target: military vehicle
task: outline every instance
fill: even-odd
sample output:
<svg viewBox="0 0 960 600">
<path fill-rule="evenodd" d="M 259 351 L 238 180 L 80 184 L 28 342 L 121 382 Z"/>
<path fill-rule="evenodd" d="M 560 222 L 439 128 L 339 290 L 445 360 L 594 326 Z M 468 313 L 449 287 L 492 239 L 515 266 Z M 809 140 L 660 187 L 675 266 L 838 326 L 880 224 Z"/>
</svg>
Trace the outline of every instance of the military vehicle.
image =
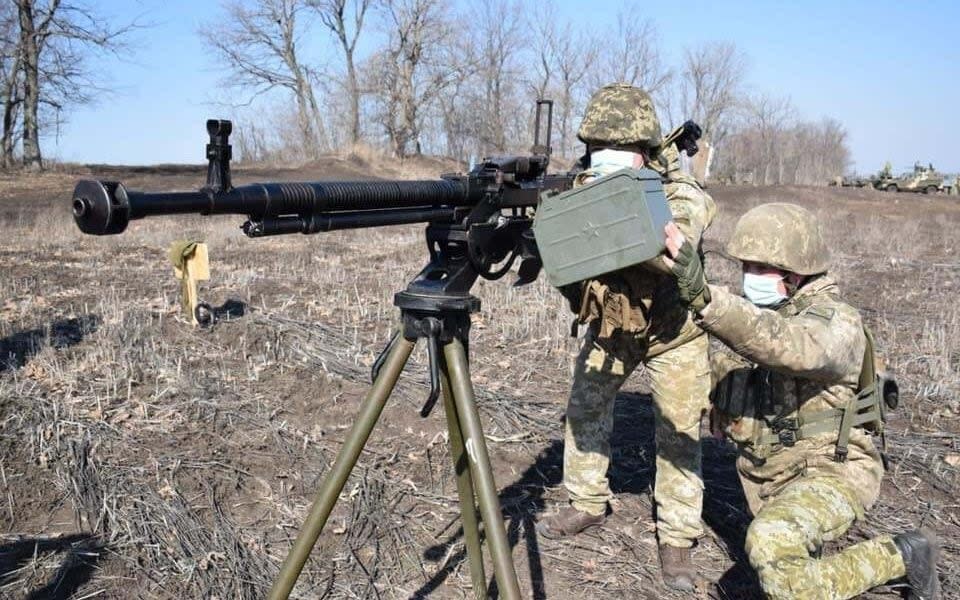
<svg viewBox="0 0 960 600">
<path fill-rule="evenodd" d="M 848 175 L 841 177 L 836 177 L 830 181 L 828 185 L 840 187 L 854 187 L 861 188 L 872 184 L 870 177 L 864 177 L 857 175 Z"/>
<path fill-rule="evenodd" d="M 960 195 L 960 176 L 955 175 L 945 177 L 943 184 L 943 191 L 950 195 Z"/>
<path fill-rule="evenodd" d="M 873 187 L 878 190 L 891 192 L 935 193 L 944 191 L 944 176 L 936 171 L 931 164 L 925 168 L 916 162 L 912 173 L 906 172 L 895 178 L 887 172 L 881 172 L 872 181 Z"/>
</svg>

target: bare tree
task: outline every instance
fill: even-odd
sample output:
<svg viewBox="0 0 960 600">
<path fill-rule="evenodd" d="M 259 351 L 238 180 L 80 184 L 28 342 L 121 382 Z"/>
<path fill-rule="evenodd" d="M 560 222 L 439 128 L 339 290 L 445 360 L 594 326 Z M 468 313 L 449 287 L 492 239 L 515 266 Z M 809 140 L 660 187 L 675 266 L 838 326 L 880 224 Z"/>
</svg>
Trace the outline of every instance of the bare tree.
<svg viewBox="0 0 960 600">
<path fill-rule="evenodd" d="M 20 67 L 23 71 L 23 99 L 25 104 L 22 139 L 24 165 L 38 168 L 42 166 L 39 142 L 39 125 L 38 121 L 39 99 L 39 58 L 46 36 L 44 32 L 48 30 L 57 6 L 57 0 L 54 0 L 47 14 L 36 14 L 34 0 L 15 0 L 17 6 L 20 31 L 19 51 L 20 55 Z M 35 20 L 39 17 L 39 23 Z"/>
<path fill-rule="evenodd" d="M 520 68 L 519 53 L 523 50 L 522 23 L 513 16 L 523 13 L 517 0 L 491 0 L 474 5 L 474 10 L 467 18 L 473 25 L 474 43 L 478 60 L 475 82 L 482 92 L 480 105 L 476 114 L 482 116 L 479 120 L 481 151 L 505 152 L 508 144 L 509 117 L 526 113 L 519 109 L 517 99 L 522 90 L 518 84 Z"/>
<path fill-rule="evenodd" d="M 547 98 L 552 94 L 555 75 L 554 71 L 553 46 L 558 35 L 558 23 L 553 19 L 542 19 L 539 15 L 529 17 L 533 39 L 531 51 L 534 57 L 532 72 L 535 77 L 528 77 L 527 83 L 536 98 Z M 548 1 L 544 7 L 544 12 L 550 13 L 555 10 L 555 3 Z"/>
<path fill-rule="evenodd" d="M 42 168 L 42 159 L 39 140 L 41 125 L 41 105 L 55 109 L 57 124 L 61 111 L 68 105 L 88 102 L 93 99 L 98 86 L 86 68 L 86 60 L 93 51 L 115 53 L 121 50 L 123 37 L 135 27 L 135 23 L 115 27 L 98 15 L 94 9 L 78 2 L 66 2 L 59 0 L 14 0 L 17 11 L 19 30 L 19 67 L 22 72 L 22 142 L 23 164 L 30 168 Z"/>
<path fill-rule="evenodd" d="M 658 92 L 662 92 L 673 77 L 672 71 L 664 65 L 659 50 L 659 35 L 655 26 L 651 21 L 642 19 L 633 11 L 626 12 L 622 10 L 618 13 L 615 27 L 611 30 L 601 31 L 595 45 L 602 50 L 591 70 L 590 84 L 593 89 L 608 83 L 623 82 L 637 86 L 645 90 L 658 100 Z"/>
<path fill-rule="evenodd" d="M 787 184 L 823 185 L 830 179 L 845 172 L 851 161 L 846 130 L 835 119 L 825 118 L 817 122 L 797 119 L 795 111 L 788 99 L 760 95 L 751 98 L 743 104 L 740 120 L 733 124 L 724 146 L 724 151 L 718 155 L 718 173 L 721 178 L 733 181 L 772 185 Z"/>
<path fill-rule="evenodd" d="M 552 18 L 536 22 L 534 40 L 537 63 L 538 84 L 536 88 L 538 98 L 552 98 L 555 103 L 555 131 L 560 139 L 556 149 L 561 156 L 569 157 L 574 154 L 574 124 L 583 111 L 587 95 L 591 90 L 587 89 L 590 70 L 599 52 L 595 37 L 574 28 L 570 22 L 559 25 Z"/>
<path fill-rule="evenodd" d="M 232 72 L 225 82 L 229 87 L 251 91 L 250 100 L 277 88 L 288 90 L 293 96 L 297 110 L 298 123 L 305 151 L 309 155 L 314 155 L 325 145 L 326 131 L 312 83 L 315 74 L 298 51 L 298 43 L 302 32 L 297 19 L 307 6 L 307 0 L 231 0 L 223 4 L 226 15 L 222 26 L 205 28 L 202 34 L 208 46 L 212 48 Z"/>
<path fill-rule="evenodd" d="M 361 141 L 360 106 L 362 91 L 360 87 L 356 61 L 356 49 L 372 0 L 310 0 L 310 4 L 318 13 L 323 24 L 336 38 L 343 54 L 346 73 L 346 88 L 349 111 L 348 118 L 349 140 L 352 145 Z"/>
<path fill-rule="evenodd" d="M 759 139 L 757 162 L 757 172 L 760 176 L 760 182 L 767 184 L 782 183 L 785 166 L 783 149 L 786 141 L 786 131 L 795 117 L 795 111 L 789 99 L 772 97 L 768 95 L 760 95 L 750 99 L 746 105 L 747 117 Z"/>
<path fill-rule="evenodd" d="M 814 154 L 819 158 L 811 175 L 817 183 L 823 184 L 830 178 L 845 174 L 851 166 L 852 161 L 848 143 L 848 133 L 841 123 L 833 118 L 825 117 L 818 124 L 814 150 Z"/>
<path fill-rule="evenodd" d="M 13 5 L 4 3 L 0 7 L 0 81 L 3 106 L 2 137 L 0 141 L 0 167 L 5 168 L 13 167 L 15 146 L 18 135 L 18 118 L 22 103 L 22 82 L 21 56 L 19 38 L 19 19 Z"/>
<path fill-rule="evenodd" d="M 382 0 L 389 37 L 388 45 L 371 60 L 370 76 L 379 92 L 380 115 L 394 154 L 400 157 L 422 153 L 421 129 L 423 117 L 445 87 L 449 85 L 458 69 L 441 58 L 450 29 L 446 20 L 447 5 L 441 0 Z"/>
<path fill-rule="evenodd" d="M 703 128 L 704 138 L 715 145 L 721 145 L 730 124 L 730 120 L 742 96 L 742 89 L 746 68 L 746 58 L 732 42 L 710 42 L 696 47 L 686 49 L 679 90 L 683 118 L 692 118 Z"/>
<path fill-rule="evenodd" d="M 440 145 L 448 155 L 462 161 L 466 161 L 480 151 L 478 143 L 478 120 L 474 111 L 479 105 L 476 96 L 477 87 L 475 81 L 479 69 L 480 59 L 476 53 L 477 49 L 468 36 L 454 36 L 447 39 L 446 65 L 450 70 L 446 84 L 437 96 L 437 109 L 439 113 L 443 139 Z"/>
</svg>

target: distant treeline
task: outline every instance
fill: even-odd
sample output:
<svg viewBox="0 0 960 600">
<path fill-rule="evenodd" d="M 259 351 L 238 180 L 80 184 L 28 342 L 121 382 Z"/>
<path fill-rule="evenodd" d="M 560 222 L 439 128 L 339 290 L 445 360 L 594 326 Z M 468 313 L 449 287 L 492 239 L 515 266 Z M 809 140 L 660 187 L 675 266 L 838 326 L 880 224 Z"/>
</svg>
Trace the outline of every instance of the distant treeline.
<svg viewBox="0 0 960 600">
<path fill-rule="evenodd" d="M 837 121 L 803 122 L 786 100 L 748 93 L 745 84 L 748 58 L 731 42 L 708 42 L 687 48 L 679 65 L 667 65 L 660 50 L 663 41 L 654 24 L 625 7 L 605 28 L 561 19 L 551 3 L 504 0 L 474 3 L 435 0 L 250 0 L 225 3 L 219 25 L 204 31 L 207 42 L 231 74 L 223 80 L 230 96 L 247 98 L 284 88 L 289 103 L 275 102 L 266 119 L 261 103 L 253 116 L 239 119 L 238 154 L 251 161 L 303 159 L 324 151 L 348 149 L 360 144 L 381 148 L 398 157 L 421 153 L 445 155 L 464 161 L 499 152 L 526 151 L 532 140 L 533 107 L 536 97 L 555 100 L 554 150 L 567 161 L 584 150 L 574 136 L 589 96 L 599 85 L 621 80 L 647 89 L 655 98 L 664 127 L 694 118 L 716 150 L 713 179 L 767 183 L 822 183 L 845 171 L 850 162 L 844 129 Z M 293 42 L 299 39 L 323 40 L 314 47 L 306 48 Z"/>
<path fill-rule="evenodd" d="M 716 150 L 712 178 L 763 183 L 822 183 L 845 171 L 850 161 L 844 128 L 834 120 L 802 121 L 786 100 L 752 93 L 745 86 L 748 58 L 731 42 L 706 42 L 686 48 L 679 64 L 668 64 L 661 53 L 662 39 L 656 27 L 628 4 L 606 25 L 564 20 L 552 1 L 502 0 L 469 3 L 462 0 L 229 0 L 222 3 L 218 17 L 198 31 L 225 73 L 221 81 L 222 97 L 236 121 L 234 141 L 240 161 L 305 160 L 326 152 L 370 148 L 400 157 L 418 154 L 442 154 L 463 161 L 493 153 L 527 151 L 532 141 L 534 99 L 554 99 L 553 147 L 563 162 L 571 160 L 584 150 L 575 133 L 590 93 L 607 82 L 624 81 L 647 89 L 655 99 L 664 129 L 692 117 Z M 39 117 L 32 117 L 30 62 L 24 61 L 31 37 L 44 40 L 37 53 L 41 72 L 61 62 L 62 47 L 72 49 L 78 61 L 75 71 L 87 76 L 83 60 L 90 51 L 114 51 L 131 25 L 110 27 L 89 10 L 64 12 L 65 0 L 15 0 L 13 7 L 0 8 L 0 71 L 9 119 L 4 119 L 4 162 L 39 162 L 39 145 L 34 146 L 31 119 L 42 128 L 58 125 L 68 107 L 90 99 L 66 97 L 57 77 L 39 76 Z M 104 35 L 80 44 L 62 29 L 48 29 L 46 37 L 36 33 L 50 15 L 62 22 L 79 16 L 97 25 Z M 24 33 L 23 22 L 36 22 L 33 34 Z"/>
</svg>

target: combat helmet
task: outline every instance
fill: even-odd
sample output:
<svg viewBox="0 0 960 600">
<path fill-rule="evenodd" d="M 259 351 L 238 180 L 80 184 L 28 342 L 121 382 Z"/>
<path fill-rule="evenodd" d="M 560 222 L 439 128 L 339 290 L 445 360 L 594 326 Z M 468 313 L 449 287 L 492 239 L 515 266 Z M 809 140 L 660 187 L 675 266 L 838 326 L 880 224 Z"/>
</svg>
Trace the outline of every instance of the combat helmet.
<svg viewBox="0 0 960 600">
<path fill-rule="evenodd" d="M 590 146 L 625 147 L 639 146 L 646 148 L 655 148 L 661 143 L 661 129 L 652 100 L 645 91 L 625 83 L 612 83 L 604 86 L 595 92 L 589 101 L 577 134 L 579 139 Z"/>
<path fill-rule="evenodd" d="M 798 205 L 786 203 L 771 203 L 758 206 L 745 213 L 738 221 L 726 249 L 727 254 L 739 260 L 770 265 L 779 269 L 807 276 L 826 272 L 829 268 L 830 256 L 817 219 L 810 211 Z"/>
</svg>

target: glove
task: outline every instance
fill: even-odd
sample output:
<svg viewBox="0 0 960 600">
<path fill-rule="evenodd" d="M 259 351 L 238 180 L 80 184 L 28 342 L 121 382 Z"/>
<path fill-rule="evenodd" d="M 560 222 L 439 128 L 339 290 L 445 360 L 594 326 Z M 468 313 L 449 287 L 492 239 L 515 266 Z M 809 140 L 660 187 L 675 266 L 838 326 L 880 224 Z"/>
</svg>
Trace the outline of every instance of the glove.
<svg viewBox="0 0 960 600">
<path fill-rule="evenodd" d="M 673 258 L 674 263 L 671 270 L 677 280 L 681 301 L 695 311 L 700 312 L 710 301 L 711 297 L 703 269 L 701 258 L 689 242 L 684 242 L 680 248 L 677 256 Z"/>
</svg>

